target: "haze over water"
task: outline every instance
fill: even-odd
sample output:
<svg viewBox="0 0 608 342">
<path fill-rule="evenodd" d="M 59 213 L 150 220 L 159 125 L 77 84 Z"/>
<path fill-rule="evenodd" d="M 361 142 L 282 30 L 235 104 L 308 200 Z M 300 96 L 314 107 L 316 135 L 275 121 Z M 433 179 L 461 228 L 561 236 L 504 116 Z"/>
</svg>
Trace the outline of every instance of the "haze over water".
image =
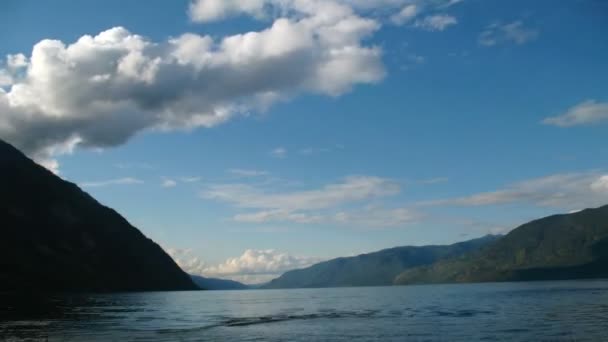
<svg viewBox="0 0 608 342">
<path fill-rule="evenodd" d="M 0 340 L 97 341 L 151 341 L 208 341 L 229 340 L 252 341 L 402 341 L 604 341 L 608 330 L 608 280 L 596 281 L 579 281 L 387 287 L 317 289 L 146 293 L 95 295 L 63 295 L 45 299 L 29 298 L 27 309 L 23 304 L 24 298 L 2 297 L 3 302 L 20 303 L 20 309 L 3 304 L 0 314 Z"/>
</svg>

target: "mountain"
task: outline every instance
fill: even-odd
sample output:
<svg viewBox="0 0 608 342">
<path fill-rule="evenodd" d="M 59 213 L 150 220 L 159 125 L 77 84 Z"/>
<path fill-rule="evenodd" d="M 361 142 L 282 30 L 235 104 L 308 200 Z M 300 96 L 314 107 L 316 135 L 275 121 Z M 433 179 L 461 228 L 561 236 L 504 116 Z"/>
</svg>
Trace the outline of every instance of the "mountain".
<svg viewBox="0 0 608 342">
<path fill-rule="evenodd" d="M 242 290 L 249 289 L 249 286 L 236 281 L 230 280 L 221 279 L 213 278 L 208 278 L 199 276 L 191 275 L 193 281 L 200 289 L 207 290 Z"/>
<path fill-rule="evenodd" d="M 588 209 L 575 213 L 546 217 L 520 226 L 498 241 L 474 253 L 441 261 L 429 266 L 406 270 L 395 279 L 395 284 L 467 282 L 546 280 L 608 277 L 608 205 L 595 209 Z"/>
<path fill-rule="evenodd" d="M 430 264 L 440 259 L 462 254 L 477 249 L 496 240 L 497 236 L 488 235 L 484 237 L 468 241 L 445 246 L 427 246 L 417 247 L 411 246 L 391 248 L 368 254 L 363 254 L 358 256 L 333 259 L 325 262 L 319 263 L 304 269 L 290 271 L 266 284 L 263 288 L 300 288 L 323 287 L 372 286 L 391 285 L 398 274 L 404 270 L 413 267 Z"/>
<path fill-rule="evenodd" d="M 193 290 L 198 289 L 192 281 L 158 245 L 146 237 L 116 212 L 102 205 L 74 184 L 65 181 L 35 163 L 9 144 L 0 142 L 0 291 L 24 290 L 29 291 L 126 291 Z"/>
</svg>

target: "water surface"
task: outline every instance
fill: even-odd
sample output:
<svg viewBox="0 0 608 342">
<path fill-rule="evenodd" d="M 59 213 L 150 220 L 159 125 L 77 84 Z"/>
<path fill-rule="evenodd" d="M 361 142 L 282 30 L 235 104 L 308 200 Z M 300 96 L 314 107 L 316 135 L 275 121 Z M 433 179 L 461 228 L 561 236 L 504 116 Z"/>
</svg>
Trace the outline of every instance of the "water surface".
<svg viewBox="0 0 608 342">
<path fill-rule="evenodd" d="M 59 341 L 275 341 L 569 341 L 608 341 L 608 281 L 567 281 L 551 282 L 356 288 L 195 292 L 141 293 L 101 295 L 66 295 L 49 297 L 21 296 L 0 296 L 0 341 L 26 340 Z"/>
</svg>

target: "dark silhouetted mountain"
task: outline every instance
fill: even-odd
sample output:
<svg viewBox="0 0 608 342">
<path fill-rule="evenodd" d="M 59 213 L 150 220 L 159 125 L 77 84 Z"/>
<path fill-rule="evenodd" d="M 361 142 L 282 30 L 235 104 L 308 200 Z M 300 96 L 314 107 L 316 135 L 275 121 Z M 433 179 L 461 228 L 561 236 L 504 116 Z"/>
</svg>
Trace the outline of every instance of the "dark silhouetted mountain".
<svg viewBox="0 0 608 342">
<path fill-rule="evenodd" d="M 204 290 L 242 290 L 249 289 L 249 286 L 236 281 L 230 280 L 221 279 L 213 278 L 208 278 L 200 276 L 190 275 L 195 284 L 200 288 Z"/>
<path fill-rule="evenodd" d="M 191 280 L 159 246 L 144 235 L 113 210 L 100 204 L 74 184 L 65 181 L 33 162 L 12 146 L 0 140 L 0 291 L 115 291 L 191 290 L 198 289 Z"/>
<path fill-rule="evenodd" d="M 263 286 L 263 288 L 300 288 L 323 287 L 372 286 L 378 286 L 391 285 L 397 275 L 408 268 L 431 264 L 437 260 L 463 254 L 480 248 L 496 240 L 498 236 L 488 236 L 464 242 L 443 246 L 414 246 L 398 247 L 352 257 L 339 258 L 316 264 L 307 268 L 287 272 L 280 277 Z"/>
<path fill-rule="evenodd" d="M 552 216 L 530 222 L 517 228 L 501 239 L 475 253 L 440 261 L 432 265 L 406 270 L 396 278 L 395 284 L 467 282 L 546 280 L 553 280 L 608 277 L 608 205 L 600 208 L 584 210 L 576 213 Z"/>
</svg>

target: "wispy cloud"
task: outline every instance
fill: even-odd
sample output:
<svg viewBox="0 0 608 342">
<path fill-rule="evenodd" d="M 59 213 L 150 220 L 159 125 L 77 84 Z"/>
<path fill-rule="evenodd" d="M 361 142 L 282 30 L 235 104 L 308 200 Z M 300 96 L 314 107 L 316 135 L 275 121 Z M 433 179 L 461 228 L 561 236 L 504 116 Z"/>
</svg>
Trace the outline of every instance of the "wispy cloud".
<svg viewBox="0 0 608 342">
<path fill-rule="evenodd" d="M 423 29 L 429 31 L 442 31 L 450 26 L 459 23 L 455 17 L 442 12 L 446 10 L 450 7 L 464 1 L 460 0 L 436 1 L 409 1 L 402 1 L 402 7 L 390 16 L 390 22 L 397 26 L 408 25 L 415 28 Z"/>
<path fill-rule="evenodd" d="M 244 169 L 229 169 L 228 172 L 229 173 L 233 175 L 238 177 L 251 178 L 257 177 L 268 176 L 270 172 L 260 170 Z"/>
<path fill-rule="evenodd" d="M 542 122 L 547 125 L 551 125 L 561 127 L 568 127 L 580 125 L 590 125 L 608 122 L 608 102 L 598 102 L 594 100 L 587 100 L 569 109 L 566 113 L 557 116 L 545 118 Z"/>
<path fill-rule="evenodd" d="M 518 182 L 501 189 L 489 192 L 483 192 L 461 197 L 422 202 L 418 205 L 447 206 L 482 206 L 508 204 L 524 204 L 545 207 L 551 207 L 569 210 L 584 207 L 593 207 L 608 203 L 608 175 L 600 172 L 586 172 L 584 173 L 577 173 L 557 174 L 539 178 Z"/>
<path fill-rule="evenodd" d="M 365 176 L 352 176 L 346 178 L 341 182 L 327 185 L 318 189 L 281 192 L 271 192 L 264 189 L 246 184 L 224 184 L 211 186 L 201 194 L 203 198 L 229 203 L 238 208 L 257 209 L 256 211 L 238 213 L 233 217 L 234 221 L 253 223 L 280 222 L 288 222 L 304 224 L 326 223 L 339 224 L 348 224 L 356 226 L 383 227 L 395 226 L 413 222 L 420 216 L 416 211 L 405 208 L 391 208 L 375 207 L 368 205 L 359 209 L 344 208 L 353 204 L 365 203 L 371 200 L 398 194 L 401 190 L 400 184 L 391 180 L 377 177 Z"/>
<path fill-rule="evenodd" d="M 181 177 L 178 179 L 182 182 L 187 183 L 192 183 L 199 182 L 201 179 L 201 177 L 191 176 L 189 177 Z"/>
<path fill-rule="evenodd" d="M 269 153 L 274 157 L 279 158 L 284 158 L 287 156 L 288 152 L 288 151 L 286 148 L 282 147 L 278 147 L 274 149 Z"/>
<path fill-rule="evenodd" d="M 118 185 L 129 185 L 142 184 L 145 182 L 136 178 L 126 177 L 122 178 L 100 181 L 96 181 L 80 183 L 82 187 L 90 187 L 88 188 L 97 187 L 102 187 Z"/>
<path fill-rule="evenodd" d="M 177 181 L 174 181 L 176 180 L 166 178 L 166 179 L 163 180 L 161 186 L 165 188 L 172 188 L 177 186 Z"/>
<path fill-rule="evenodd" d="M 323 209 L 350 202 L 359 201 L 371 198 L 393 195 L 400 192 L 400 185 L 392 180 L 369 176 L 351 176 L 346 178 L 341 182 L 327 185 L 319 189 L 291 192 L 277 192 L 273 193 L 245 184 L 229 184 L 213 185 L 202 193 L 202 197 L 230 203 L 243 208 L 280 209 L 291 211 L 300 210 Z"/>
<path fill-rule="evenodd" d="M 431 15 L 424 18 L 420 19 L 415 22 L 414 26 L 428 31 L 442 31 L 450 26 L 455 25 L 459 22 L 454 16 L 443 14 L 439 14 L 437 15 Z"/>
<path fill-rule="evenodd" d="M 490 25 L 478 35 L 478 43 L 483 46 L 494 46 L 502 43 L 509 42 L 521 45 L 535 40 L 539 37 L 540 33 L 538 30 L 526 27 L 522 21 L 515 21 L 507 24 L 495 23 Z"/>
<path fill-rule="evenodd" d="M 396 25 L 403 25 L 410 22 L 419 14 L 420 10 L 417 4 L 408 4 L 403 7 L 400 11 L 391 16 L 391 21 Z"/>
<path fill-rule="evenodd" d="M 151 169 L 155 168 L 150 164 L 141 162 L 124 162 L 122 163 L 118 163 L 114 164 L 115 167 L 119 169 Z"/>
</svg>

